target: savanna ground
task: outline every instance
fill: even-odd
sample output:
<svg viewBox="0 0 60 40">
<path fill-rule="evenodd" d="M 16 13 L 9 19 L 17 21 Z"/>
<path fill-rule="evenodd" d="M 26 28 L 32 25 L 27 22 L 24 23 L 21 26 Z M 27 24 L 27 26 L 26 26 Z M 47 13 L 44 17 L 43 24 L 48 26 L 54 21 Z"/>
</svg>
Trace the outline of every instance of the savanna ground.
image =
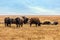
<svg viewBox="0 0 60 40">
<path fill-rule="evenodd" d="M 45 22 L 43 21 L 48 20 L 52 22 L 57 21 L 59 22 L 59 24 L 57 25 L 42 25 L 38 27 L 37 27 L 34 25 L 33 24 L 31 28 L 29 25 L 30 24 L 24 24 L 23 27 L 16 28 L 16 25 L 14 24 L 12 24 L 12 27 L 5 27 L 3 23 L 2 22 L 3 22 L 5 17 L 9 17 L 7 16 L 0 16 L 0 23 L 1 23 L 3 24 L 0 24 L 0 40 L 60 40 L 60 21 L 60 16 L 27 16 L 28 18 L 33 17 L 39 17 L 41 22 Z M 18 17 L 16 16 L 8 16 L 12 18 Z M 20 16 L 19 15 L 19 17 L 20 17 Z"/>
</svg>

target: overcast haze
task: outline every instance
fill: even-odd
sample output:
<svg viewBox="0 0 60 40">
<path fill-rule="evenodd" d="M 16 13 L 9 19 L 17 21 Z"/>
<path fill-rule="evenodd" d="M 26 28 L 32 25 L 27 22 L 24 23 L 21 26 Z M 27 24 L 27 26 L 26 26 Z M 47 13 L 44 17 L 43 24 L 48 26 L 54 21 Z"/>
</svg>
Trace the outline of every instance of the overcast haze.
<svg viewBox="0 0 60 40">
<path fill-rule="evenodd" d="M 0 0 L 0 15 L 60 15 L 60 0 Z"/>
</svg>

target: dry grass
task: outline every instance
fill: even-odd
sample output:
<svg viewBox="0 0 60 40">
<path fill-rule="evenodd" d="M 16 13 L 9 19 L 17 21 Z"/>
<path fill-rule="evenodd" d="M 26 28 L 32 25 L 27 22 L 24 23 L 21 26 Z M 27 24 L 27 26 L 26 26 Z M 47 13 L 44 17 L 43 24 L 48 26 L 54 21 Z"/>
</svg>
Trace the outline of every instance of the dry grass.
<svg viewBox="0 0 60 40">
<path fill-rule="evenodd" d="M 23 27 L 17 28 L 16 29 L 16 25 L 14 24 L 12 24 L 12 27 L 5 27 L 4 24 L 0 24 L 0 40 L 60 40 L 60 24 L 59 26 L 60 23 L 57 25 L 42 25 L 39 27 L 35 27 L 35 25 L 32 25 L 32 27 L 29 26 L 29 24 L 24 24 Z M 60 16 L 36 16 L 35 17 L 39 17 L 41 21 L 42 22 L 46 20 L 50 20 L 51 22 L 56 21 L 60 22 L 60 17 Z M 7 16 L 0 16 L 0 21 L 3 22 L 3 19 Z M 13 18 L 16 16 L 9 16 Z M 30 19 L 30 17 L 34 17 L 34 16 L 28 16 Z"/>
</svg>

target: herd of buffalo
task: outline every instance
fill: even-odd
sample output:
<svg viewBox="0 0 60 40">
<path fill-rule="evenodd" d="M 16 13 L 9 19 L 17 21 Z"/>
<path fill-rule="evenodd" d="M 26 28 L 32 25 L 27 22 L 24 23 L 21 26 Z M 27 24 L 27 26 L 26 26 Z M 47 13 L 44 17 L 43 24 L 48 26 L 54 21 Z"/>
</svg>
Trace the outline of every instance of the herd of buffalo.
<svg viewBox="0 0 60 40">
<path fill-rule="evenodd" d="M 20 17 L 16 17 L 16 18 L 10 18 L 10 17 L 7 17 L 4 19 L 4 24 L 5 24 L 5 26 L 11 27 L 11 24 L 16 24 L 17 27 L 20 27 L 21 26 L 22 28 L 23 24 L 26 24 L 29 23 L 30 24 L 30 28 L 32 26 L 32 24 L 35 24 L 37 28 L 37 26 L 41 26 L 41 24 L 43 24 L 43 25 L 49 25 L 52 24 L 52 25 L 57 25 L 59 23 L 55 21 L 55 22 L 51 23 L 50 21 L 46 21 L 42 23 L 42 22 L 39 20 L 39 18 L 36 17 L 33 17 L 29 19 L 29 18 L 27 18 L 28 17 L 22 16 L 21 18 Z M 22 18 L 22 19 L 21 19 Z"/>
</svg>

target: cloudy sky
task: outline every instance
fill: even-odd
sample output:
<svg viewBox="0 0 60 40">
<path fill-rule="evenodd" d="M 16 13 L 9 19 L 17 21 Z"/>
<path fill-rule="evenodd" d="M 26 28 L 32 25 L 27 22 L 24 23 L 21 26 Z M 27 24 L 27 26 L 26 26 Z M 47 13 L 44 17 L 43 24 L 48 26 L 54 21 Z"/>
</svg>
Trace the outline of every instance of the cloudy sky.
<svg viewBox="0 0 60 40">
<path fill-rule="evenodd" d="M 60 0 L 0 0 L 0 15 L 60 15 Z"/>
</svg>

